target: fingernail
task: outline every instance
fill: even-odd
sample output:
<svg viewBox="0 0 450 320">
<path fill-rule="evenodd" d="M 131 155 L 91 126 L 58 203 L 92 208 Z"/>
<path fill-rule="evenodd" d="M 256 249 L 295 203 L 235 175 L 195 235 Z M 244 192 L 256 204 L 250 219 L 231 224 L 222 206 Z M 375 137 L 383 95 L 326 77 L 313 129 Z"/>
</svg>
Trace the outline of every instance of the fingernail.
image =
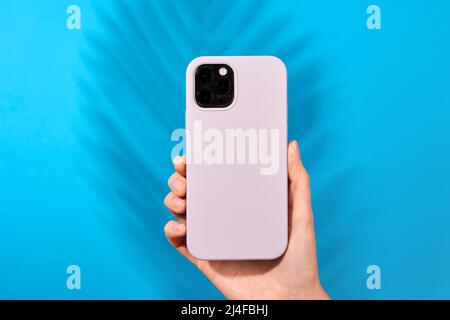
<svg viewBox="0 0 450 320">
<path fill-rule="evenodd" d="M 293 140 L 289 149 L 290 149 L 289 151 L 291 156 L 294 157 L 298 154 L 298 145 L 296 140 Z"/>
<path fill-rule="evenodd" d="M 181 232 L 184 228 L 184 227 L 183 223 L 179 222 L 177 222 L 175 226 L 175 228 L 174 226 L 176 232 Z"/>
<path fill-rule="evenodd" d="M 181 203 L 182 203 L 181 199 L 174 197 L 172 201 L 172 204 L 175 205 L 173 206 L 177 208 L 181 207 Z"/>
<path fill-rule="evenodd" d="M 177 156 L 173 159 L 173 163 L 176 164 L 181 164 L 182 162 L 182 157 L 178 156 Z"/>
<path fill-rule="evenodd" d="M 180 185 L 180 182 L 177 178 L 172 184 L 172 189 L 175 191 L 177 191 Z"/>
<path fill-rule="evenodd" d="M 293 145 L 295 153 L 298 154 L 299 154 L 299 150 L 298 143 L 295 139 Z"/>
</svg>

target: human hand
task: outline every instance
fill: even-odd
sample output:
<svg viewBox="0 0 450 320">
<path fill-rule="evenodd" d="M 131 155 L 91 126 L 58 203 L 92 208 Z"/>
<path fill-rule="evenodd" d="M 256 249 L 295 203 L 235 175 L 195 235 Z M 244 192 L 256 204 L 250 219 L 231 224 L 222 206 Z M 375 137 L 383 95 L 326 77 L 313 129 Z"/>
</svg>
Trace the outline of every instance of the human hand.
<svg viewBox="0 0 450 320">
<path fill-rule="evenodd" d="M 318 274 L 313 216 L 312 212 L 309 180 L 309 176 L 302 164 L 298 145 L 296 141 L 291 141 L 288 146 L 289 205 L 289 241 L 287 249 L 284 255 L 274 260 L 228 261 L 205 261 L 194 258 L 189 252 L 186 246 L 186 198 L 186 169 L 185 158 L 180 157 L 174 158 L 175 173 L 170 177 L 168 182 L 171 190 L 164 200 L 164 204 L 174 215 L 179 221 L 171 220 L 165 225 L 165 234 L 170 243 L 184 256 L 190 261 L 229 299 L 331 299 L 321 286 Z"/>
</svg>

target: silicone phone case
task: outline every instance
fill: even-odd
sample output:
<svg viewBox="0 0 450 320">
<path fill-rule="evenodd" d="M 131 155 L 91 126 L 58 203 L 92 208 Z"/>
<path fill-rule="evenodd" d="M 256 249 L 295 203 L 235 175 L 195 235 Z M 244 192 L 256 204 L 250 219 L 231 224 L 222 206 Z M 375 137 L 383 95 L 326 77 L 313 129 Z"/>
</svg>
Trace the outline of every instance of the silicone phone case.
<svg viewBox="0 0 450 320">
<path fill-rule="evenodd" d="M 226 129 L 244 129 L 269 130 L 274 129 L 279 131 L 278 152 L 279 167 L 275 174 L 263 175 L 260 170 L 264 165 L 251 163 L 221 164 L 187 163 L 187 246 L 190 253 L 198 259 L 209 260 L 237 260 L 274 259 L 283 254 L 287 247 L 288 235 L 287 152 L 287 73 L 285 65 L 280 59 L 270 56 L 219 56 L 217 57 L 200 57 L 193 60 L 188 66 L 186 76 L 186 130 L 192 141 L 185 146 L 188 159 L 193 157 L 192 144 L 196 138 L 193 133 L 195 124 L 201 122 L 203 131 L 210 129 L 218 130 L 226 137 Z M 209 109 L 199 107 L 195 100 L 195 71 L 201 64 L 226 64 L 233 69 L 235 90 L 234 100 L 230 107 Z"/>
</svg>

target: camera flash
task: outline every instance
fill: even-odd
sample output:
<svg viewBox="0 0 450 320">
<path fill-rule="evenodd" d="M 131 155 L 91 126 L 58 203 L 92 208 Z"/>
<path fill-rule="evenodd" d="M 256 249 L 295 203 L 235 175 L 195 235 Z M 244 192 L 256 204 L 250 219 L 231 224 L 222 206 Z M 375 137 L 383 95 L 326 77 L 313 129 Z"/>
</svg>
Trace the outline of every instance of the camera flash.
<svg viewBox="0 0 450 320">
<path fill-rule="evenodd" d="M 228 71 L 225 67 L 221 67 L 219 70 L 219 74 L 222 76 L 225 76 L 228 72 Z"/>
</svg>

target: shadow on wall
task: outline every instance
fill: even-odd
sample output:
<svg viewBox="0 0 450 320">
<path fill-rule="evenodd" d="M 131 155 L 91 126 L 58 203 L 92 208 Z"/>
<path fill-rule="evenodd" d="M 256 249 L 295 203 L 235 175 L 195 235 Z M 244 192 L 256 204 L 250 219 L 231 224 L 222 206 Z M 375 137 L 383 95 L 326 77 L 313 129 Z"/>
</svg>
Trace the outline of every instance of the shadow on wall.
<svg viewBox="0 0 450 320">
<path fill-rule="evenodd" d="M 88 181 L 103 199 L 107 209 L 101 217 L 117 240 L 120 249 L 129 254 L 154 291 L 149 293 L 149 298 L 217 298 L 221 297 L 202 276 L 169 246 L 163 234 L 163 226 L 170 216 L 163 206 L 163 199 L 168 190 L 166 181 L 172 171 L 170 152 L 173 145 L 170 140 L 171 131 L 184 126 L 185 69 L 190 60 L 201 55 L 272 55 L 280 57 L 287 65 L 289 77 L 289 136 L 300 140 L 303 157 L 311 173 L 313 184 L 316 176 L 326 174 L 324 157 L 334 157 L 329 154 L 333 141 L 331 121 L 323 121 L 324 113 L 328 119 L 341 111 L 332 108 L 334 90 L 325 80 L 326 57 L 316 52 L 312 33 L 307 33 L 295 15 L 295 2 L 259 1 L 146 1 L 95 3 L 94 9 L 101 28 L 95 31 L 86 33 L 87 48 L 80 54 L 84 69 L 77 77 L 81 110 L 84 121 L 83 126 L 75 131 L 87 157 L 80 166 Z M 322 217 L 316 220 L 317 227 L 326 230 L 326 221 L 332 219 L 339 197 L 336 191 L 346 187 L 342 174 L 334 170 L 331 185 L 336 185 L 331 202 L 317 204 L 324 210 Z M 339 254 L 326 250 L 323 259 L 332 259 L 327 254 Z M 317 191 L 326 190 L 327 185 L 319 185 Z M 338 246 L 346 245 L 346 240 L 342 239 Z"/>
</svg>

